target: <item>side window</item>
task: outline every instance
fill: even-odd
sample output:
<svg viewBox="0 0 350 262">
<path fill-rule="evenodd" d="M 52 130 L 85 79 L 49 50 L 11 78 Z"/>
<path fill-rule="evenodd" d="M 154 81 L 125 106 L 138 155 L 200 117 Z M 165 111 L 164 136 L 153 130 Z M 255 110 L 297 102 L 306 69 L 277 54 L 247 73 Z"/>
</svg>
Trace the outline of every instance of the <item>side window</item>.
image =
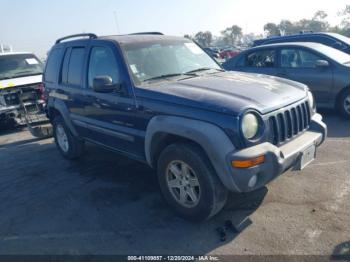
<svg viewBox="0 0 350 262">
<path fill-rule="evenodd" d="M 93 47 L 90 56 L 89 68 L 88 77 L 88 84 L 91 89 L 93 84 L 93 79 L 97 76 L 111 76 L 113 83 L 118 83 L 120 79 L 119 70 L 117 62 L 114 54 L 110 48 L 104 47 Z"/>
<path fill-rule="evenodd" d="M 53 49 L 50 53 L 48 58 L 47 63 L 45 70 L 44 77 L 45 81 L 49 82 L 53 82 L 52 83 L 56 81 L 59 72 L 61 61 L 61 49 Z"/>
<path fill-rule="evenodd" d="M 68 74 L 68 72 L 69 60 L 71 48 L 67 48 L 64 55 L 62 70 L 61 77 L 61 82 L 65 84 L 68 84 L 68 78 L 67 80 Z"/>
<path fill-rule="evenodd" d="M 247 59 L 247 66 L 250 67 L 261 67 L 270 68 L 275 66 L 275 51 L 273 50 L 261 50 L 248 54 Z"/>
<path fill-rule="evenodd" d="M 76 47 L 78 48 L 72 48 L 70 58 L 68 65 L 67 84 L 71 85 L 80 86 L 81 86 L 81 82 L 83 73 L 84 60 L 85 54 L 85 48 L 81 47 Z"/>
<path fill-rule="evenodd" d="M 240 57 L 236 64 L 237 67 L 244 67 L 245 65 L 245 55 L 244 55 Z"/>
<path fill-rule="evenodd" d="M 308 51 L 299 49 L 282 49 L 280 58 L 281 60 L 281 67 L 288 68 L 314 68 L 316 64 L 316 61 L 321 59 L 320 57 Z"/>
</svg>

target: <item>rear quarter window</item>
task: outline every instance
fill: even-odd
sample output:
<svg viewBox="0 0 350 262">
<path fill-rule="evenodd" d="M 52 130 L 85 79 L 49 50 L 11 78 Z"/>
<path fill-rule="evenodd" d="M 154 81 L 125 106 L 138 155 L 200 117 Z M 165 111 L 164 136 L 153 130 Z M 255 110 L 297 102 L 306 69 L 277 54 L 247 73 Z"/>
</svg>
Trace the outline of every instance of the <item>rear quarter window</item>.
<svg viewBox="0 0 350 262">
<path fill-rule="evenodd" d="M 44 75 L 44 79 L 45 81 L 53 83 L 56 82 L 59 72 L 60 68 L 62 52 L 62 49 L 53 49 L 50 53 L 47 61 L 45 70 Z"/>
</svg>

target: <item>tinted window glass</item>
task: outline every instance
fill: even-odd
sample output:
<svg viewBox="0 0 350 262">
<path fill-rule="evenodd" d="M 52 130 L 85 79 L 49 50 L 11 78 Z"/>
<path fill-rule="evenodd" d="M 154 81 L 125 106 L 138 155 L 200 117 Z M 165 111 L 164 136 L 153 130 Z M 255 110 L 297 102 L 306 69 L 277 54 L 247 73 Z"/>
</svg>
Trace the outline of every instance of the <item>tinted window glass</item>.
<svg viewBox="0 0 350 262">
<path fill-rule="evenodd" d="M 68 84 L 79 86 L 81 85 L 81 81 L 83 72 L 83 67 L 85 52 L 85 48 L 72 48 L 70 59 L 68 67 Z"/>
<path fill-rule="evenodd" d="M 62 69 L 61 82 L 65 84 L 69 83 L 68 82 L 67 75 L 68 77 L 68 73 L 69 57 L 71 48 L 67 48 L 65 52 L 63 63 Z"/>
<path fill-rule="evenodd" d="M 119 72 L 117 62 L 113 53 L 111 49 L 104 47 L 94 47 L 91 52 L 89 66 L 89 72 L 88 77 L 89 87 L 92 88 L 93 83 L 93 79 L 97 76 L 108 76 L 112 78 L 113 83 L 118 83 L 119 81 Z"/>
<path fill-rule="evenodd" d="M 250 67 L 274 67 L 275 65 L 275 51 L 273 50 L 262 50 L 258 51 L 248 54 L 247 59 L 247 66 Z"/>
<path fill-rule="evenodd" d="M 55 82 L 57 78 L 59 71 L 60 64 L 61 60 L 61 49 L 53 49 L 50 53 L 49 57 L 48 58 L 46 67 L 45 72 L 45 77 L 44 75 L 45 81 L 51 82 Z"/>
<path fill-rule="evenodd" d="M 296 68 L 314 68 L 316 64 L 316 61 L 321 59 L 321 58 L 314 54 L 310 52 L 304 50 L 298 49 L 282 49 L 281 52 L 281 67 Z"/>
</svg>

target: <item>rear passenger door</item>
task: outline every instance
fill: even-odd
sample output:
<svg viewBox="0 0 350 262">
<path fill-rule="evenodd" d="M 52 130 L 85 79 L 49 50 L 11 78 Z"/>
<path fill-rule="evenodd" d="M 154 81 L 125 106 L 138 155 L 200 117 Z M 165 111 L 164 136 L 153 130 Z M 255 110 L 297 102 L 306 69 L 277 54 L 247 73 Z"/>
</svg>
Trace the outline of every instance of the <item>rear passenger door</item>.
<svg viewBox="0 0 350 262">
<path fill-rule="evenodd" d="M 278 76 L 300 82 L 305 84 L 309 86 L 314 95 L 317 102 L 320 103 L 326 103 L 329 99 L 329 93 L 333 85 L 333 76 L 332 65 L 331 61 L 328 61 L 330 65 L 329 67 L 321 67 L 323 68 L 316 67 L 316 60 L 328 60 L 312 51 L 308 49 L 299 47 L 282 47 L 279 52 L 279 65 Z"/>
<path fill-rule="evenodd" d="M 276 75 L 277 71 L 276 64 L 276 53 L 275 49 L 271 48 L 267 49 L 261 49 L 253 51 L 249 53 L 245 56 L 244 70 L 238 70 L 241 71 L 250 72 L 255 73 L 271 75 Z"/>
<path fill-rule="evenodd" d="M 85 90 L 84 85 L 84 70 L 86 62 L 87 46 L 83 44 L 82 45 L 71 47 L 67 47 L 65 51 L 60 79 L 60 87 L 57 91 L 64 101 L 66 105 L 72 119 L 74 119 L 77 117 L 83 117 L 85 114 L 84 107 L 86 106 L 86 102 L 84 98 L 84 94 Z M 87 131 L 81 126 L 75 125 L 79 134 L 82 134 Z"/>
</svg>

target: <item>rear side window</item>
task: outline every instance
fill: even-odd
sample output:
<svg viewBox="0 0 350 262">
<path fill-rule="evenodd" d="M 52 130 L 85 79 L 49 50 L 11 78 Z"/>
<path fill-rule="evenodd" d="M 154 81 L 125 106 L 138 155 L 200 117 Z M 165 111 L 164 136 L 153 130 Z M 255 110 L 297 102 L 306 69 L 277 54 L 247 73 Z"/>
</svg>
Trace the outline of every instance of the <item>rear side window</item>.
<svg viewBox="0 0 350 262">
<path fill-rule="evenodd" d="M 44 76 L 45 81 L 49 82 L 53 82 L 52 83 L 56 81 L 59 71 L 61 59 L 61 54 L 62 50 L 60 49 L 53 49 L 50 53 L 50 54 L 48 58 Z"/>
<path fill-rule="evenodd" d="M 250 67 L 263 67 L 267 68 L 274 67 L 275 65 L 275 50 L 261 50 L 248 54 L 247 59 L 247 66 Z"/>
<path fill-rule="evenodd" d="M 280 60 L 281 67 L 288 68 L 315 68 L 317 60 L 320 60 L 321 58 L 314 54 L 308 51 L 299 49 L 282 49 L 281 52 Z"/>
<path fill-rule="evenodd" d="M 83 70 L 85 54 L 85 48 L 83 47 L 79 47 L 75 48 L 72 48 L 70 57 L 68 65 L 67 84 L 76 86 L 80 86 L 82 85 L 81 81 L 82 81 Z"/>
</svg>

